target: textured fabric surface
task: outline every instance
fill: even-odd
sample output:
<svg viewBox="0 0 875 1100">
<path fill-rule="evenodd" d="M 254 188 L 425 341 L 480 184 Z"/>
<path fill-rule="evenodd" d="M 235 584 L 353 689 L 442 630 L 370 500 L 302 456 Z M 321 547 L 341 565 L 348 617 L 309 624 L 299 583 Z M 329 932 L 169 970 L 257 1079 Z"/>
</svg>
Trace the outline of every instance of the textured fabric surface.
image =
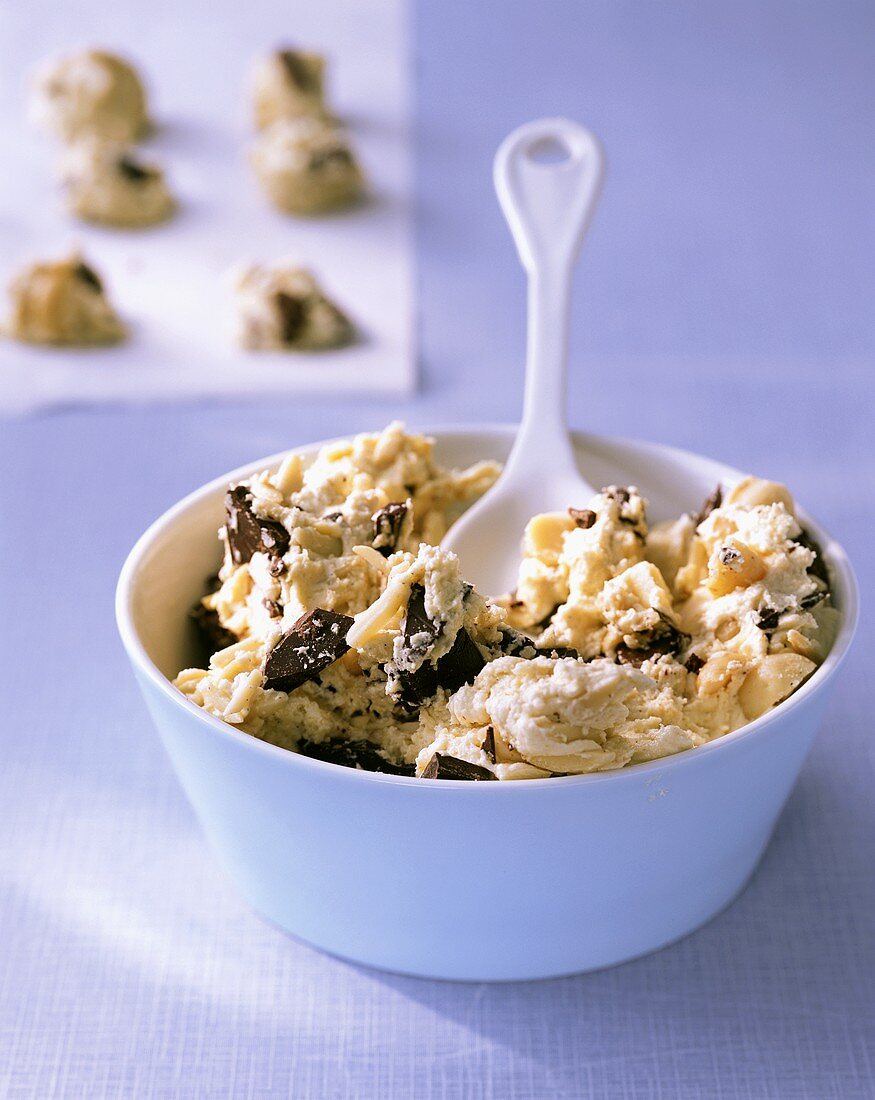
<svg viewBox="0 0 875 1100">
<path fill-rule="evenodd" d="M 871 525 L 875 502 L 871 415 L 874 148 L 871 142 L 873 8 L 862 3 L 625 6 L 514 0 L 502 6 L 422 3 L 417 7 L 419 256 L 424 388 L 413 401 L 243 403 L 241 407 L 79 412 L 0 424 L 0 467 L 6 475 L 0 539 L 4 720 L 0 729 L 0 1097 L 88 1097 L 496 1098 L 586 1097 L 855 1100 L 875 1095 L 874 774 L 870 655 L 873 651 Z M 543 983 L 497 986 L 432 983 L 382 974 L 324 957 L 251 915 L 212 860 L 148 721 L 112 623 L 112 587 L 123 556 L 149 520 L 216 472 L 290 444 L 377 426 L 397 414 L 420 426 L 478 417 L 513 418 L 519 403 L 523 285 L 489 185 L 489 156 L 505 130 L 522 119 L 560 110 L 594 123 L 608 145 L 613 170 L 577 285 L 572 409 L 579 426 L 689 446 L 788 483 L 852 554 L 863 581 L 864 622 L 816 744 L 758 872 L 743 895 L 705 929 L 655 955 L 602 973 Z"/>
</svg>

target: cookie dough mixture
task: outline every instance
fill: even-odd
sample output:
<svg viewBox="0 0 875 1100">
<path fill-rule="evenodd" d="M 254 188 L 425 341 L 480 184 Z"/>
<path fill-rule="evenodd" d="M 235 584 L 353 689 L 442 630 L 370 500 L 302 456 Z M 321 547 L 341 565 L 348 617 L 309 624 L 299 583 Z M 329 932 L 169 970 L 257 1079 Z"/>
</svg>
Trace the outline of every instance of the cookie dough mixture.
<svg viewBox="0 0 875 1100">
<path fill-rule="evenodd" d="M 456 557 L 436 545 L 460 509 L 488 488 L 499 472 L 492 463 L 452 472 L 435 465 L 430 441 L 393 424 L 382 433 L 327 446 L 307 469 L 293 454 L 279 468 L 229 488 L 226 520 L 219 534 L 226 552 L 217 585 L 195 613 L 211 657 L 205 667 L 183 670 L 174 683 L 193 702 L 260 739 L 312 756 L 366 769 L 438 779 L 529 779 L 615 769 L 691 749 L 746 724 L 786 698 L 814 671 L 828 647 L 833 619 L 827 572 L 818 549 L 796 521 L 791 494 L 779 484 L 748 477 L 725 495 L 718 489 L 700 511 L 650 528 L 642 495 L 633 487 L 607 487 L 589 502 L 574 502 L 567 512 L 535 516 L 527 527 L 517 590 L 502 600 L 490 601 L 465 582 Z"/>
<path fill-rule="evenodd" d="M 351 341 L 354 336 L 354 328 L 350 320 L 324 293 L 311 273 L 305 269 L 287 264 L 272 265 L 251 265 L 241 273 L 236 288 L 238 339 L 243 347 L 256 350 L 322 350 L 340 346 Z"/>
<path fill-rule="evenodd" d="M 108 299 L 101 279 L 95 271 L 77 252 L 61 260 L 34 263 L 18 274 L 9 286 L 11 310 L 4 326 L 5 335 L 26 343 L 79 346 L 115 343 L 125 338 L 126 331 Z"/>
<path fill-rule="evenodd" d="M 35 73 L 30 106 L 31 118 L 37 125 L 54 133 L 67 142 L 87 134 L 119 142 L 130 142 L 140 137 L 147 128 L 147 108 L 144 87 L 134 67 L 119 56 L 100 50 L 92 49 L 45 62 Z"/>
<path fill-rule="evenodd" d="M 156 164 L 143 162 L 127 145 L 85 139 L 68 148 L 61 162 L 60 175 L 69 211 L 82 220 L 119 227 L 143 227 L 156 224 L 167 219 L 173 211 L 175 204 L 162 171 Z"/>
<path fill-rule="evenodd" d="M 307 116 L 321 116 L 325 115 L 324 88 L 325 58 L 318 53 L 286 48 L 261 59 L 253 69 L 252 94 L 256 129 L 262 129 L 281 119 L 292 119 Z"/>
<path fill-rule="evenodd" d="M 323 119 L 309 117 L 294 120 L 282 119 L 273 123 L 262 131 L 252 147 L 251 162 L 255 173 L 271 202 L 280 210 L 299 215 L 326 213 L 347 207 L 359 199 L 363 188 L 363 176 L 356 158 L 343 132 Z"/>
</svg>

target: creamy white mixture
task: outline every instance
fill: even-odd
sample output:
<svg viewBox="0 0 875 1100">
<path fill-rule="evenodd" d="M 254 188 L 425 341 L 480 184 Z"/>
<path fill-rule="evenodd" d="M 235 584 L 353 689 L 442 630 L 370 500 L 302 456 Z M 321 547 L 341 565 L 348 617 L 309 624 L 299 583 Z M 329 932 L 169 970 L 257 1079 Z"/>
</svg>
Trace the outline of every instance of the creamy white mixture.
<svg viewBox="0 0 875 1100">
<path fill-rule="evenodd" d="M 297 455 L 231 489 L 227 523 L 219 532 L 226 551 L 217 589 L 205 597 L 199 616 L 212 638 L 209 667 L 185 669 L 174 682 L 183 693 L 221 719 L 273 744 L 348 764 L 437 778 L 526 779 L 613 769 L 695 747 L 753 720 L 787 697 L 812 673 L 826 653 L 834 619 L 823 562 L 795 518 L 793 500 L 784 486 L 752 477 L 708 502 L 702 512 L 648 528 L 645 501 L 635 487 L 608 487 L 588 502 L 570 502 L 569 512 L 535 516 L 527 527 L 517 589 L 503 600 L 487 600 L 464 582 L 457 558 L 437 545 L 455 516 L 493 483 L 499 468 L 488 462 L 457 472 L 436 465 L 429 440 L 392 423 L 384 432 L 325 447 L 307 468 Z"/>
</svg>

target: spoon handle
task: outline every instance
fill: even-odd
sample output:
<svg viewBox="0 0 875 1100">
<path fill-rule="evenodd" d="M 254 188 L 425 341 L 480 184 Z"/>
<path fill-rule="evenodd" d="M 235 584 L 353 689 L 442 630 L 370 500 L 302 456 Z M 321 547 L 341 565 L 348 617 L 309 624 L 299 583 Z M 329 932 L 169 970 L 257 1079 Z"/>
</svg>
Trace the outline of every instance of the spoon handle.
<svg viewBox="0 0 875 1100">
<path fill-rule="evenodd" d="M 577 470 L 568 430 L 566 408 L 566 373 L 572 270 L 596 204 L 603 175 L 604 160 L 600 144 L 591 132 L 566 119 L 543 119 L 523 125 L 508 136 L 499 148 L 494 161 L 494 184 L 521 261 L 528 274 L 528 338 L 525 392 L 522 422 L 507 467 L 524 460 L 529 467 L 538 460 L 554 473 Z"/>
</svg>

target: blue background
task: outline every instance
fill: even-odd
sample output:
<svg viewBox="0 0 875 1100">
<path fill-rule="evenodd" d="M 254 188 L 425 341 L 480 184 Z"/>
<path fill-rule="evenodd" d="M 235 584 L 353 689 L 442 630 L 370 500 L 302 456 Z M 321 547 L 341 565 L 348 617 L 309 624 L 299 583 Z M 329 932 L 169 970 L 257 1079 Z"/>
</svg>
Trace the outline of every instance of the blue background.
<svg viewBox="0 0 875 1100">
<path fill-rule="evenodd" d="M 415 6 L 417 266 L 423 386 L 413 400 L 283 400 L 193 407 L 74 411 L 0 424 L 0 461 L 6 477 L 2 523 L 2 665 L 7 674 L 0 755 L 0 1094 L 13 1096 L 578 1097 L 869 1097 L 875 1092 L 875 1005 L 873 744 L 868 694 L 875 461 L 871 440 L 875 327 L 875 141 L 875 5 L 862 2 L 609 3 L 521 0 L 475 4 L 421 0 Z M 266 927 L 247 911 L 214 865 L 149 726 L 113 628 L 112 587 L 124 555 L 147 522 L 185 493 L 223 469 L 296 443 L 379 426 L 395 415 L 419 426 L 518 416 L 524 331 L 524 282 L 490 186 L 491 156 L 504 133 L 523 120 L 557 112 L 592 125 L 608 149 L 609 179 L 576 281 L 571 405 L 577 426 L 679 444 L 784 481 L 848 548 L 864 587 L 864 624 L 823 730 L 757 876 L 743 896 L 707 928 L 660 954 L 610 971 L 556 982 L 499 987 L 446 985 L 382 975 L 326 958 Z"/>
</svg>

